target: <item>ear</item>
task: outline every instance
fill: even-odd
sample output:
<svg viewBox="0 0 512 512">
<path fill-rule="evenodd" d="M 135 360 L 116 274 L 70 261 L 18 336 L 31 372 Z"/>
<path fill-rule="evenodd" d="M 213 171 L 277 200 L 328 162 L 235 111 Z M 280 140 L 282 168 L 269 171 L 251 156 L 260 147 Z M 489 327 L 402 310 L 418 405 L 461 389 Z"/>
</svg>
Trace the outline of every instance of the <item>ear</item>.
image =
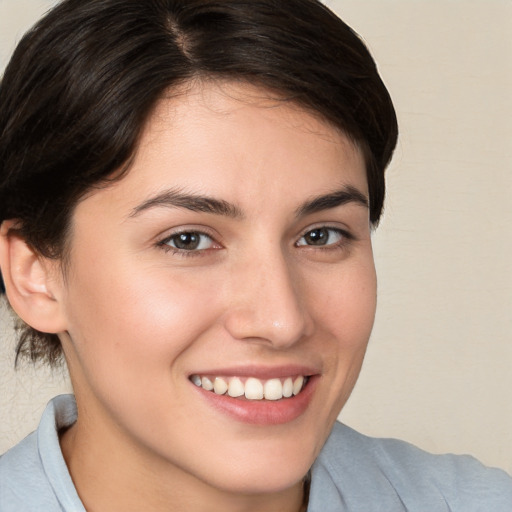
<svg viewBox="0 0 512 512">
<path fill-rule="evenodd" d="M 0 227 L 0 266 L 8 300 L 14 310 L 23 321 L 38 331 L 48 333 L 57 333 L 65 331 L 65 321 L 62 304 L 58 298 L 62 289 L 62 280 L 58 266 L 58 261 L 42 257 L 31 248 L 15 229 L 16 220 L 3 221 Z"/>
</svg>

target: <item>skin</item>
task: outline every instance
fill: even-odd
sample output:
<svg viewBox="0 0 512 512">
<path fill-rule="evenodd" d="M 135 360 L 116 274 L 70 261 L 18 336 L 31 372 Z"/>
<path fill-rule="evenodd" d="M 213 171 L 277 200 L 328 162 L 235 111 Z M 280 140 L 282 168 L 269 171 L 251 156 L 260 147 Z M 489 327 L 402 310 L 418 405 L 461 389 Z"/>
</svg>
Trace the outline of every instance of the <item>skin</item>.
<svg viewBox="0 0 512 512">
<path fill-rule="evenodd" d="M 296 211 L 311 198 L 351 186 L 368 197 L 363 154 L 339 130 L 294 105 L 271 99 L 265 91 L 246 85 L 203 83 L 176 97 L 161 100 L 144 131 L 134 163 L 126 177 L 105 188 L 95 190 L 77 205 L 73 218 L 69 258 L 64 279 L 54 281 L 52 294 L 65 320 L 61 337 L 79 409 L 78 421 L 61 438 L 63 453 L 78 491 L 88 511 L 156 511 L 165 510 L 209 511 L 300 510 L 302 501 L 302 481 L 322 447 L 359 374 L 375 314 L 376 284 L 367 207 L 356 201 L 299 216 Z M 281 365 L 309 365 L 317 374 L 314 392 L 306 411 L 293 421 L 277 425 L 254 425 L 235 420 L 203 400 L 188 378 L 207 369 L 241 367 L 270 368 Z M 233 204 L 239 214 L 235 217 L 161 205 L 135 210 L 151 198 L 169 189 L 213 197 Z M 170 250 L 169 237 L 178 231 L 206 233 L 199 251 Z M 308 245 L 303 235 L 323 226 L 331 228 L 326 246 Z"/>
</svg>

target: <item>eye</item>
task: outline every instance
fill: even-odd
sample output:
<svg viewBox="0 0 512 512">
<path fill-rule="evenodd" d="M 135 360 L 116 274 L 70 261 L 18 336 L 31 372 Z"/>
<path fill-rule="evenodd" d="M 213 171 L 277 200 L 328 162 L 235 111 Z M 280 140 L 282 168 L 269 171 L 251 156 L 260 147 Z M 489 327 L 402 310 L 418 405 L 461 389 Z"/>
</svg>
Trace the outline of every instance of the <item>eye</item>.
<svg viewBox="0 0 512 512">
<path fill-rule="evenodd" d="M 207 234 L 195 231 L 186 231 L 184 232 L 176 233 L 168 237 L 161 242 L 160 245 L 182 251 L 197 251 L 209 249 L 214 246 L 214 240 Z"/>
<path fill-rule="evenodd" d="M 336 228 L 326 227 L 319 227 L 306 232 L 296 243 L 297 246 L 328 246 L 340 244 L 345 239 L 350 238 L 349 235 L 342 230 Z"/>
</svg>

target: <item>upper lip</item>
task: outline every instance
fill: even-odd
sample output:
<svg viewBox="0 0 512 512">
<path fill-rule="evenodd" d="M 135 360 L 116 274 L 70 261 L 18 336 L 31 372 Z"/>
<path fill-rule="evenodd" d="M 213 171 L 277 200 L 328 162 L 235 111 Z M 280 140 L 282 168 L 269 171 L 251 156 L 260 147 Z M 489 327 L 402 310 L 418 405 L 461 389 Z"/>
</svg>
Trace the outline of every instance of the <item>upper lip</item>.
<svg viewBox="0 0 512 512">
<path fill-rule="evenodd" d="M 301 365 L 291 364 L 289 365 L 272 366 L 250 365 L 218 368 L 194 371 L 189 375 L 205 375 L 243 377 L 254 377 L 262 380 L 276 378 L 282 378 L 299 375 L 306 376 L 316 375 L 320 373 L 320 369 L 306 365 Z"/>
</svg>

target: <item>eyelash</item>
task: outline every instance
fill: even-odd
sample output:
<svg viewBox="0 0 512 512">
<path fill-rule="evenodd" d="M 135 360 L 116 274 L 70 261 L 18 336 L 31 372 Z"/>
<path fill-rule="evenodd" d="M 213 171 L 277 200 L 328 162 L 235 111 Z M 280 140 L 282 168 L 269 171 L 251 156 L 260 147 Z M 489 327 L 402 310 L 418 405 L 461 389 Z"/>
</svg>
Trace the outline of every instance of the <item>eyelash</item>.
<svg viewBox="0 0 512 512">
<path fill-rule="evenodd" d="M 334 227 L 326 225 L 321 225 L 315 227 L 309 228 L 302 234 L 294 245 L 296 247 L 303 247 L 309 250 L 320 250 L 325 251 L 342 249 L 346 245 L 356 239 L 353 235 L 347 231 L 338 227 Z M 195 257 L 204 255 L 205 252 L 213 248 L 199 249 L 181 249 L 168 244 L 181 235 L 196 235 L 209 238 L 213 244 L 217 244 L 221 247 L 209 233 L 199 230 L 188 229 L 173 233 L 157 243 L 157 246 L 161 248 L 166 252 L 170 252 L 182 257 Z M 341 237 L 339 241 L 324 245 L 317 245 L 299 244 L 300 241 L 309 234 L 319 230 L 324 230 L 335 233 Z"/>
<path fill-rule="evenodd" d="M 335 227 L 327 225 L 319 225 L 321 226 L 310 227 L 303 233 L 299 239 L 295 244 L 296 247 L 304 247 L 310 250 L 320 250 L 324 251 L 331 250 L 336 250 L 342 248 L 356 238 L 353 235 L 347 231 L 338 227 Z M 301 240 L 312 233 L 319 230 L 324 230 L 329 232 L 334 233 L 340 236 L 340 240 L 336 242 L 324 245 L 313 245 L 299 244 L 300 240 Z"/>
</svg>

